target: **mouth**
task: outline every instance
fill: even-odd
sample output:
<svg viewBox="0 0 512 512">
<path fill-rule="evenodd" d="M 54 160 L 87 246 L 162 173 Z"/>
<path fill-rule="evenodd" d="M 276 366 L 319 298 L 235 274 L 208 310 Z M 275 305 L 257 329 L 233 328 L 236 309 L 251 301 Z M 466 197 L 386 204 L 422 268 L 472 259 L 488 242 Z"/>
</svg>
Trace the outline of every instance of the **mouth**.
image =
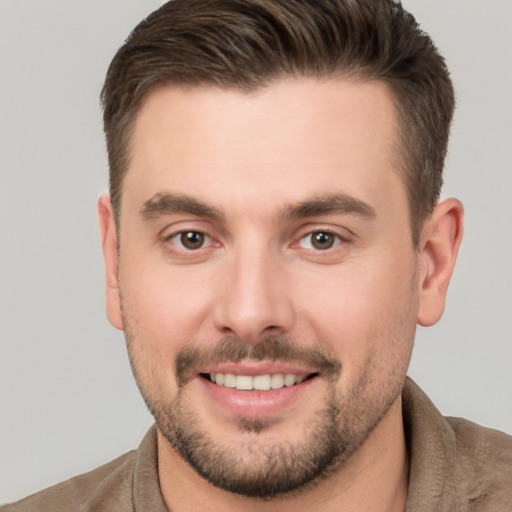
<svg viewBox="0 0 512 512">
<path fill-rule="evenodd" d="M 245 361 L 240 363 L 221 363 L 208 368 L 204 368 L 201 373 L 196 374 L 209 403 L 214 405 L 213 414 L 231 418 L 268 419 L 280 416 L 287 411 L 294 411 L 303 405 L 302 400 L 316 400 L 316 393 L 323 392 L 315 384 L 324 380 L 319 368 L 306 368 L 301 365 L 279 362 L 255 362 Z"/>
<path fill-rule="evenodd" d="M 299 374 L 287 373 L 281 373 L 254 375 L 236 375 L 233 373 L 201 373 L 200 377 L 209 381 L 218 386 L 235 389 L 239 391 L 267 391 L 278 390 L 287 387 L 292 387 L 319 376 L 318 372 L 313 373 L 303 373 Z"/>
</svg>

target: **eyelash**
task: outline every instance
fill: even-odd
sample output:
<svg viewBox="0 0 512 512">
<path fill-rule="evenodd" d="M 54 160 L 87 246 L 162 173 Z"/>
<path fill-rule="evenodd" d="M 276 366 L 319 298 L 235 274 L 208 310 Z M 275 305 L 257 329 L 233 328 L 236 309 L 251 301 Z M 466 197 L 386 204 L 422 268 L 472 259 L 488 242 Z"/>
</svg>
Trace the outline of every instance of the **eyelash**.
<svg viewBox="0 0 512 512">
<path fill-rule="evenodd" d="M 193 253 L 205 248 L 205 246 L 215 245 L 214 239 L 205 232 L 201 230 L 195 229 L 190 229 L 188 230 L 181 230 L 164 237 L 164 242 L 169 243 L 174 246 L 177 246 L 181 251 Z M 182 240 L 179 239 L 188 234 L 200 235 L 205 239 L 203 244 L 199 247 L 195 249 L 188 248 L 184 246 Z M 176 241 L 172 241 L 176 239 Z"/>
<path fill-rule="evenodd" d="M 172 233 L 163 237 L 163 242 L 172 246 L 181 252 L 191 254 L 196 253 L 211 246 L 219 247 L 220 243 L 218 242 L 205 231 L 198 229 L 184 229 Z M 315 229 L 300 236 L 291 246 L 293 248 L 302 248 L 318 254 L 327 253 L 331 250 L 348 241 L 347 237 L 332 229 Z M 316 235 L 326 235 L 334 237 L 333 245 L 322 249 L 314 247 L 311 238 Z M 196 248 L 184 247 L 182 237 L 188 234 L 200 235 L 205 238 L 199 247 Z M 300 243 L 309 238 L 309 247 L 305 247 Z"/>
<path fill-rule="evenodd" d="M 295 245 L 300 247 L 305 248 L 305 247 L 301 245 L 301 241 L 309 238 L 310 239 L 315 235 L 327 235 L 331 236 L 335 238 L 333 245 L 323 249 L 312 247 L 306 248 L 308 249 L 318 253 L 325 252 L 335 248 L 343 243 L 348 241 L 346 237 L 335 231 L 330 229 L 315 229 L 317 230 L 310 231 L 299 238 L 297 243 Z M 310 245 L 314 245 L 312 241 L 310 241 Z"/>
</svg>

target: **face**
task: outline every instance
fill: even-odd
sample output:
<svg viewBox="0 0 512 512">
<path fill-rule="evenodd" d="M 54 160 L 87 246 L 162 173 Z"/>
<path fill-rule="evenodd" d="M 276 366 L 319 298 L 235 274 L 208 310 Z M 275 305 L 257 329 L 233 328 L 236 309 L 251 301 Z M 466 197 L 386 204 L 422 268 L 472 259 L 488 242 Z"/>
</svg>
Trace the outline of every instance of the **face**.
<svg viewBox="0 0 512 512">
<path fill-rule="evenodd" d="M 389 411 L 399 400 L 411 352 L 418 310 L 417 255 L 413 247 L 406 191 L 399 171 L 394 146 L 397 139 L 396 116 L 388 88 L 379 82 L 320 81 L 303 80 L 281 82 L 251 94 L 208 88 L 163 88 L 151 94 L 137 117 L 132 142 L 132 159 L 122 189 L 118 278 L 121 298 L 109 298 L 110 322 L 125 330 L 130 359 L 139 387 L 175 457 L 183 457 L 200 474 L 219 488 L 250 496 L 272 496 L 305 486 L 355 457 L 376 426 L 389 419 Z"/>
</svg>

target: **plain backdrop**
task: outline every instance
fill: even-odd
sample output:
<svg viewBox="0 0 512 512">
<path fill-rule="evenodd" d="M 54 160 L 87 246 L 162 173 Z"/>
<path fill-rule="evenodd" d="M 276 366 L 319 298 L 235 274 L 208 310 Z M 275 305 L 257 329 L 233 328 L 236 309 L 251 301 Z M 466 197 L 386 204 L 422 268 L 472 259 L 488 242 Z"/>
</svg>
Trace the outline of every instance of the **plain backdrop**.
<svg viewBox="0 0 512 512">
<path fill-rule="evenodd" d="M 122 334 L 110 327 L 104 315 L 103 266 L 95 213 L 97 196 L 106 189 L 107 168 L 98 98 L 107 64 L 134 25 L 162 2 L 153 0 L 0 0 L 0 337 L 0 502 L 10 501 L 97 466 L 136 446 L 152 421 L 138 393 L 129 369 Z M 443 320 L 435 327 L 419 330 L 410 373 L 445 414 L 467 417 L 485 425 L 512 432 L 512 32 L 512 4 L 511 0 L 407 0 L 403 2 L 432 37 L 446 58 L 456 86 L 458 106 L 447 164 L 444 195 L 460 197 L 466 207 L 466 232 Z"/>
</svg>

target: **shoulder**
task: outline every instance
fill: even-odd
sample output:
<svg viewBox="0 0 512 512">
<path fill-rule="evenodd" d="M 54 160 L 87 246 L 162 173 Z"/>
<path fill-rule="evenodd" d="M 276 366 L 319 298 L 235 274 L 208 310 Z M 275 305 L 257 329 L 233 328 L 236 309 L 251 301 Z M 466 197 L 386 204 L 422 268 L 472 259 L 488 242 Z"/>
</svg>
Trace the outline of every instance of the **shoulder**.
<svg viewBox="0 0 512 512">
<path fill-rule="evenodd" d="M 485 427 L 463 418 L 445 417 L 456 436 L 458 451 L 461 457 L 468 457 L 472 460 L 481 463 L 486 463 L 491 458 L 497 462 L 502 462 L 508 464 L 512 463 L 512 436 L 500 431 Z"/>
<path fill-rule="evenodd" d="M 410 460 L 409 494 L 407 505 L 408 511 L 506 512 L 511 512 L 512 494 L 512 437 L 502 432 L 484 427 L 465 419 L 443 416 L 426 395 L 411 379 L 407 379 L 402 395 L 403 405 L 404 430 L 408 444 Z"/>
<path fill-rule="evenodd" d="M 459 418 L 447 417 L 446 420 L 454 433 L 457 477 L 464 482 L 469 503 L 473 506 L 472 510 L 509 510 L 512 502 L 512 436 L 500 431 L 484 427 L 465 419 Z M 492 505 L 493 509 L 487 508 Z"/>
<path fill-rule="evenodd" d="M 112 461 L 93 470 L 36 493 L 17 502 L 1 506 L 0 512 L 51 512 L 70 512 L 81 509 L 84 504 L 94 501 L 96 495 L 100 499 L 105 494 L 101 491 L 107 487 L 110 491 L 108 496 L 116 495 L 117 500 L 121 502 L 131 498 L 132 476 L 135 462 L 136 452 L 131 451 Z"/>
</svg>

